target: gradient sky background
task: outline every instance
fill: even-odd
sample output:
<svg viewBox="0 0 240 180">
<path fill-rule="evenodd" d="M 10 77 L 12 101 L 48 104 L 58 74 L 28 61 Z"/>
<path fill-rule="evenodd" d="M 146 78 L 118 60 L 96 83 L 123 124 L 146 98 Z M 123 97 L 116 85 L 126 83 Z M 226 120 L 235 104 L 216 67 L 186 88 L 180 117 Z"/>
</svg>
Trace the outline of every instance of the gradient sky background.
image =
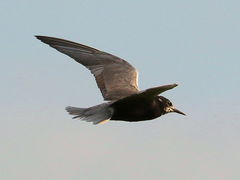
<svg viewBox="0 0 240 180">
<path fill-rule="evenodd" d="M 1 83 L 0 104 L 0 138 L 1 142 L 0 155 L 0 180 L 77 180 L 81 179 L 90 180 L 134 180 L 158 179 L 171 180 L 238 180 L 240 176 L 240 95 L 240 0 L 204 0 L 198 1 L 186 0 L 156 1 L 158 0 L 138 1 L 85 0 L 19 1 L 14 0 L 0 2 L 1 51 L 0 78 Z M 179 83 L 178 87 L 163 94 L 170 99 L 179 109 L 189 115 L 185 117 L 177 114 L 169 114 L 152 121 L 135 123 L 113 122 L 98 126 L 72 119 L 63 109 L 68 105 L 86 107 L 101 103 L 102 97 L 89 71 L 69 58 L 35 39 L 33 35 L 48 35 L 76 41 L 119 56 L 127 60 L 140 71 L 139 84 L 141 89 L 172 83 Z"/>
</svg>

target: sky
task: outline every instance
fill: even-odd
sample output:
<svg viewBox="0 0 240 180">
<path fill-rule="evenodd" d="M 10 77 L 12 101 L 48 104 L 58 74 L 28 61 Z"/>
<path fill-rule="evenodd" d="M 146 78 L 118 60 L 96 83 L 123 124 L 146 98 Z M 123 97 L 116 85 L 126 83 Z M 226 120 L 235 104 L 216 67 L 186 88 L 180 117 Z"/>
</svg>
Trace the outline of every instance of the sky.
<svg viewBox="0 0 240 180">
<path fill-rule="evenodd" d="M 97 180 L 101 179 L 110 180 L 154 179 L 177 180 L 238 180 L 240 176 L 239 170 L 240 154 L 240 69 L 240 53 L 239 49 L 240 35 L 240 0 L 203 0 L 199 1 L 179 0 L 166 1 L 158 0 L 129 1 L 125 0 L 117 1 L 104 0 L 32 1 L 20 1 L 12 0 L 0 2 L 0 46 L 1 50 L 0 57 L 0 115 L 0 179 L 9 180 L 54 180 Z M 153 120 L 135 123 L 111 121 L 103 125 L 93 125 L 89 123 L 71 119 L 64 109 L 67 106 L 87 107 L 102 103 L 103 99 L 94 79 L 89 71 L 69 58 L 37 40 L 34 35 L 53 36 L 78 42 L 116 55 L 130 62 L 139 72 L 139 86 L 142 90 L 155 86 L 178 82 L 179 86 L 162 94 L 171 100 L 176 107 L 187 114 L 187 117 L 172 113 Z"/>
</svg>

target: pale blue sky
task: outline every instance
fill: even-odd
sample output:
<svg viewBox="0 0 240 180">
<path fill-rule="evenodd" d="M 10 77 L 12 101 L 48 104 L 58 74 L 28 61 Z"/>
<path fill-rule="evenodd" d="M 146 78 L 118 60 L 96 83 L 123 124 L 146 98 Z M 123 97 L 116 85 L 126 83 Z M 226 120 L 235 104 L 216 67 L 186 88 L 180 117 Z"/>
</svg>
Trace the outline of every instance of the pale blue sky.
<svg viewBox="0 0 240 180">
<path fill-rule="evenodd" d="M 143 1 L 78 0 L 59 1 L 55 0 L 49 1 L 12 1 L 0 2 L 1 52 L 0 79 L 1 83 L 0 134 L 1 145 L 0 152 L 0 179 L 13 180 L 54 180 L 97 180 L 101 179 L 110 180 L 154 179 L 175 180 L 238 180 L 240 176 L 239 169 L 240 153 L 240 98 L 239 94 L 240 90 L 240 0 L 205 0 L 197 1 L 183 0 L 159 1 L 155 0 Z M 170 99 L 179 109 L 188 114 L 186 117 L 176 114 L 165 115 L 153 121 L 135 123 L 113 122 L 97 126 L 84 122 L 73 120 L 63 109 L 69 105 L 84 107 L 100 104 L 103 100 L 92 76 L 86 69 L 69 58 L 35 39 L 33 35 L 47 35 L 76 41 L 119 56 L 127 60 L 139 70 L 139 87 L 144 89 L 154 86 L 178 82 L 178 87 L 163 94 Z"/>
</svg>

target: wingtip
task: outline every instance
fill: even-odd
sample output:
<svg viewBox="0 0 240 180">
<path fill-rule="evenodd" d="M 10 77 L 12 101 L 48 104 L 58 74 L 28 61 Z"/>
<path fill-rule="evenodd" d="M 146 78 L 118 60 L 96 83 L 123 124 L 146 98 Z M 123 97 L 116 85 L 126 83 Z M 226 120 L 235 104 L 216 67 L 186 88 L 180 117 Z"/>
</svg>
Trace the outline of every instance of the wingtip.
<svg viewBox="0 0 240 180">
<path fill-rule="evenodd" d="M 43 38 L 41 38 L 45 36 L 38 35 L 34 35 L 35 38 L 43 42 Z"/>
<path fill-rule="evenodd" d="M 166 85 L 166 86 L 169 90 L 174 88 L 178 86 L 179 85 L 175 83 L 173 84 Z"/>
<path fill-rule="evenodd" d="M 35 35 L 36 38 L 42 42 L 51 46 L 51 44 L 55 41 L 52 41 L 53 38 L 54 40 L 54 38 L 46 36 L 39 35 Z M 55 37 L 55 39 L 56 39 L 56 38 Z"/>
<path fill-rule="evenodd" d="M 179 85 L 175 83 L 173 84 L 165 85 L 171 89 L 176 87 L 177 86 Z"/>
<path fill-rule="evenodd" d="M 34 37 L 40 40 L 41 40 L 45 37 L 44 36 L 38 35 L 34 35 Z"/>
</svg>

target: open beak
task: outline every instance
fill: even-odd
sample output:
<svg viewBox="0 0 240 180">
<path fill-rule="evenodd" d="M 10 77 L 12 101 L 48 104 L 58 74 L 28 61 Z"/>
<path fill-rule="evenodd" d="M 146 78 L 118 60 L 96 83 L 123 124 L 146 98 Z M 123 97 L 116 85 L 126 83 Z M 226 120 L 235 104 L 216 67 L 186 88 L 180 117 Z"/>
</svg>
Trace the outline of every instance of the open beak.
<svg viewBox="0 0 240 180">
<path fill-rule="evenodd" d="M 172 112 L 175 112 L 183 115 L 187 115 L 186 114 L 182 112 L 174 107 L 173 109 L 172 107 Z"/>
</svg>

